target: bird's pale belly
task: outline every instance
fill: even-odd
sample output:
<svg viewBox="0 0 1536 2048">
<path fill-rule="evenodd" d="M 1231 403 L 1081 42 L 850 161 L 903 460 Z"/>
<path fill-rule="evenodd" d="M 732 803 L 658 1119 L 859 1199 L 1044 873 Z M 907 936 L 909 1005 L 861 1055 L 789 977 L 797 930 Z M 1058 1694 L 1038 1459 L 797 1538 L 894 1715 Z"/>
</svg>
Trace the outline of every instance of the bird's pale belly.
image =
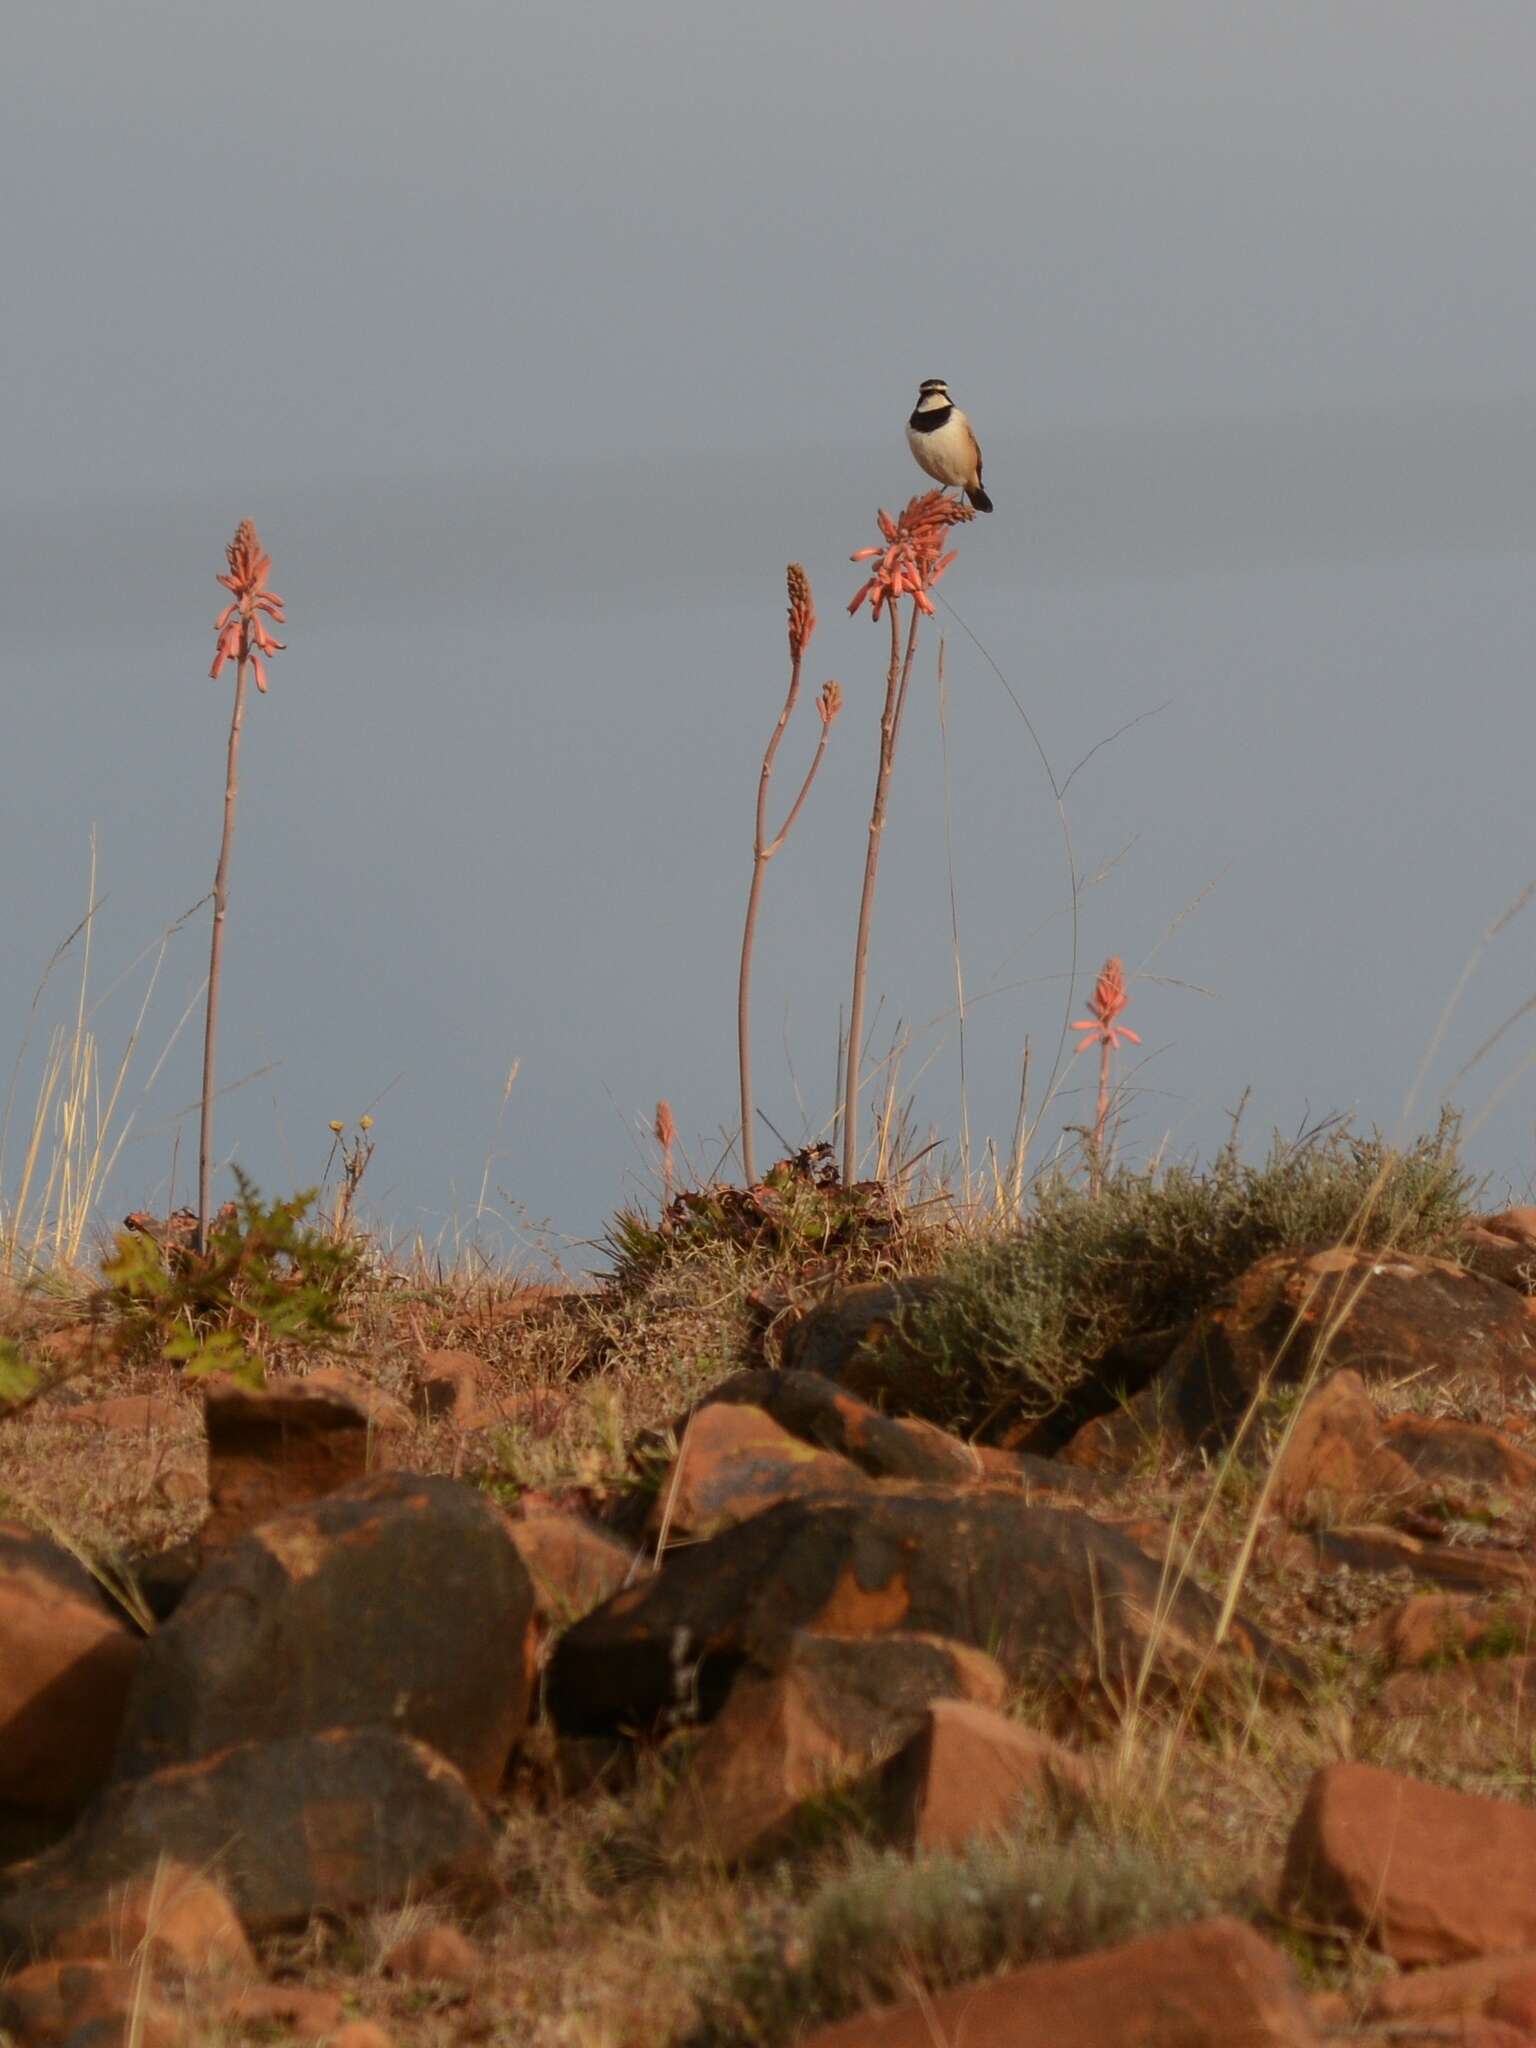
<svg viewBox="0 0 1536 2048">
<path fill-rule="evenodd" d="M 920 467 L 938 482 L 948 486 L 964 486 L 974 480 L 974 464 L 968 432 L 952 422 L 930 433 L 919 433 L 909 427 L 907 431 L 909 446 Z"/>
</svg>

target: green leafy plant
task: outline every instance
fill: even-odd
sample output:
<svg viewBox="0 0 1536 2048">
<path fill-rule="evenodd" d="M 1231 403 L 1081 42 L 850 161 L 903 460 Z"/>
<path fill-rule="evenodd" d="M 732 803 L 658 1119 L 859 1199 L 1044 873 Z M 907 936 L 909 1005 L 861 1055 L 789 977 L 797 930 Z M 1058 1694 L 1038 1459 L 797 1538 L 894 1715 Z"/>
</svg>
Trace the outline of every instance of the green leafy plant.
<svg viewBox="0 0 1536 2048">
<path fill-rule="evenodd" d="M 122 1231 L 103 1269 L 106 1305 L 118 1312 L 124 1349 L 152 1349 L 196 1377 L 223 1370 L 246 1384 L 261 1385 L 266 1356 L 279 1344 L 324 1344 L 345 1334 L 344 1297 L 357 1272 L 361 1255 L 357 1245 L 304 1223 L 317 1195 L 313 1189 L 268 1204 L 237 1167 L 238 1200 L 222 1211 L 210 1230 L 206 1253 L 161 1243 L 147 1232 Z"/>
</svg>

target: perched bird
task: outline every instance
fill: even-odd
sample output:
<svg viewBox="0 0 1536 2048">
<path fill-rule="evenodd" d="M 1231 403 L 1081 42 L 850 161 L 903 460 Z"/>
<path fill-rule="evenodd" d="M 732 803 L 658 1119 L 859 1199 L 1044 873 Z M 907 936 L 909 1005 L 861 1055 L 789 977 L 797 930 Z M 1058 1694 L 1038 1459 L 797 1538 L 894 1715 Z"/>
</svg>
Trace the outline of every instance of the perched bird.
<svg viewBox="0 0 1536 2048">
<path fill-rule="evenodd" d="M 929 378 L 921 383 L 917 404 L 907 424 L 907 441 L 919 466 L 942 485 L 960 487 L 977 511 L 991 512 L 994 505 L 982 485 L 982 468 L 980 447 L 967 416 L 952 401 L 945 381 Z"/>
</svg>

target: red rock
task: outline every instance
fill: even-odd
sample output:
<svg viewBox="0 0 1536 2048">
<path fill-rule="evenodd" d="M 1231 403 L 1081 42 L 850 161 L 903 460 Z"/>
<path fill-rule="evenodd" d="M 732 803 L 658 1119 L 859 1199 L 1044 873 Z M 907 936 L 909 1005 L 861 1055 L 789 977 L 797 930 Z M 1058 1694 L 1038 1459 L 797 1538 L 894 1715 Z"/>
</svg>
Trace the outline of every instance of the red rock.
<svg viewBox="0 0 1536 2048">
<path fill-rule="evenodd" d="M 1498 1213 L 1472 1219 L 1463 1234 L 1467 1258 L 1474 1271 L 1528 1294 L 1536 1293 L 1536 1207 L 1517 1206 Z"/>
<path fill-rule="evenodd" d="M 1454 1964 L 1406 1972 L 1378 1983 L 1372 1990 L 1365 2007 L 1366 2019 L 1398 2020 L 1486 2013 L 1505 1982 L 1529 1982 L 1536 1973 L 1536 1951 L 1507 1955 L 1482 1956 Z"/>
<path fill-rule="evenodd" d="M 394 2048 L 393 2037 L 373 2021 L 355 2019 L 346 2022 L 327 2039 L 326 2048 Z"/>
<path fill-rule="evenodd" d="M 1412 1486 L 1413 1473 L 1383 1450 L 1381 1421 L 1358 1373 L 1340 1370 L 1313 1391 L 1303 1405 L 1275 1469 L 1272 1498 L 1275 1509 L 1289 1521 L 1338 1520 L 1363 1500 L 1401 1494 Z"/>
<path fill-rule="evenodd" d="M 1378 1617 L 1355 1637 L 1356 1647 L 1371 1654 L 1380 1654 L 1392 1669 L 1449 1661 L 1477 1654 L 1536 1654 L 1536 1607 L 1516 1600 L 1476 1598 L 1468 1595 L 1430 1594 L 1415 1596 Z"/>
<path fill-rule="evenodd" d="M 1536 1578 L 1530 1561 L 1520 1553 L 1427 1540 L 1376 1524 L 1296 1532 L 1270 1554 L 1305 1571 L 1334 1571 L 1343 1567 L 1357 1572 L 1382 1573 L 1406 1572 L 1421 1580 L 1458 1591 L 1517 1600 L 1536 1591 Z"/>
<path fill-rule="evenodd" d="M 696 1411 L 684 1433 L 675 1460 L 659 1486 L 646 1527 L 680 1538 L 708 1536 L 748 1519 L 785 1500 L 846 1496 L 868 1492 L 872 1483 L 847 1460 L 808 1445 L 792 1435 L 759 1408 L 712 1403 Z"/>
<path fill-rule="evenodd" d="M 803 1636 L 793 1643 L 777 1671 L 745 1671 L 737 1678 L 725 1707 L 696 1747 L 662 1820 L 661 1841 L 672 1851 L 695 1847 L 724 1864 L 735 1863 L 775 1846 L 786 1824 L 805 1801 L 826 1795 L 862 1775 L 882 1750 L 911 1733 L 934 1698 L 955 1696 L 997 1704 L 1007 1683 L 993 1661 L 972 1648 L 932 1638 L 894 1634 L 873 1639 Z"/>
<path fill-rule="evenodd" d="M 856 1500 L 785 1502 L 705 1541 L 677 1549 L 653 1578 L 626 1588 L 561 1636 L 547 1670 L 547 1709 L 563 1732 L 586 1733 L 653 1724 L 676 1707 L 678 1662 L 696 1670 L 706 1713 L 722 1698 L 733 1672 L 749 1659 L 768 1669 L 792 1633 L 877 1636 L 895 1630 L 967 1640 L 992 1655 L 1013 1678 L 1046 1682 L 1063 1721 L 1074 1723 L 1085 1707 L 1123 1699 L 1142 1676 L 1151 1695 L 1198 1681 L 1218 1690 L 1261 1669 L 1271 1689 L 1301 1681 L 1303 1668 L 1240 1617 L 1216 1658 L 1209 1655 L 1218 1603 L 1191 1581 L 1169 1590 L 1163 1568 L 1124 1537 L 1077 1510 L 1038 1506 L 1001 1491 L 886 1486 Z"/>
<path fill-rule="evenodd" d="M 125 1886 L 81 1891 L 79 1918 L 48 1936 L 47 1947 L 51 1958 L 110 1958 L 132 1962 L 145 1951 L 157 1976 L 253 1976 L 257 1967 L 240 1919 L 226 1891 L 208 1875 L 174 1862 L 163 1862 Z"/>
<path fill-rule="evenodd" d="M 457 1771 L 427 1746 L 382 1729 L 363 1729 L 240 1744 L 207 1758 L 111 1786 L 60 1844 L 0 1875 L 0 1962 L 42 1951 L 77 1921 L 81 1896 L 151 1875 L 163 1857 L 216 1874 L 249 1932 L 257 1936 L 302 1923 L 318 1914 L 342 1915 L 446 1890 L 482 1904 L 492 1893 L 492 1837 L 482 1809 Z"/>
<path fill-rule="evenodd" d="M 1485 1490 L 1536 1497 L 1536 1458 L 1496 1430 L 1447 1418 L 1429 1418 L 1406 1414 L 1381 1418 L 1357 1373 L 1337 1372 L 1308 1398 L 1277 1466 L 1274 1505 L 1291 1521 L 1358 1519 L 1375 1505 L 1416 1506 L 1432 1501 L 1457 1505 Z"/>
<path fill-rule="evenodd" d="M 1280 1889 L 1280 1905 L 1309 1921 L 1356 1932 L 1403 1964 L 1435 1963 L 1536 1946 L 1536 1813 L 1506 1801 L 1448 1790 L 1360 1763 L 1340 1763 L 1316 1772 L 1289 1840 Z"/>
<path fill-rule="evenodd" d="M 555 1512 L 507 1517 L 507 1529 L 532 1581 L 536 1614 L 541 1628 L 558 1630 L 581 1618 L 648 1569 L 643 1558 L 637 1567 L 634 1550 L 580 1515 Z"/>
<path fill-rule="evenodd" d="M 895 1280 L 858 1283 L 841 1289 L 788 1328 L 781 1347 L 784 1368 L 816 1373 L 863 1397 L 899 1413 L 940 1412 L 951 1391 L 946 1375 L 903 1334 L 907 1316 L 931 1300 L 939 1283 L 931 1276 L 907 1276 Z"/>
<path fill-rule="evenodd" d="M 956 1699 L 940 1699 L 928 1708 L 920 1728 L 881 1772 L 880 1809 L 883 1826 L 904 1848 L 955 1854 L 975 1839 L 1008 1831 L 1026 1810 L 1069 1811 L 1081 1802 L 1090 1787 L 1083 1761 L 1051 1738 L 1001 1714 L 992 1706 Z"/>
<path fill-rule="evenodd" d="M 0 1801 L 31 1810 L 73 1810 L 82 1804 L 107 1776 L 142 1645 L 106 1602 L 92 1576 L 63 1549 L 17 1523 L 0 1523 Z"/>
<path fill-rule="evenodd" d="M 1011 1483 L 1033 1494 L 1047 1491 L 1094 1499 L 1105 1491 L 1107 1482 L 1040 1457 L 970 1443 L 926 1420 L 885 1414 L 826 1377 L 806 1370 L 758 1370 L 740 1371 L 710 1391 L 707 1404 L 743 1404 L 762 1409 L 795 1438 L 844 1458 L 870 1477 L 956 1484 Z M 679 1436 L 687 1416 L 673 1426 Z"/>
<path fill-rule="evenodd" d="M 1500 1983 L 1487 2009 L 1488 2017 L 1525 2030 L 1528 2035 L 1536 2039 L 1536 1961 L 1528 1959 L 1523 1971 L 1511 1971 Z"/>
<path fill-rule="evenodd" d="M 313 1367 L 301 1378 L 268 1382 L 269 1387 L 307 1389 L 315 1395 L 353 1401 L 360 1410 L 376 1443 L 371 1463 L 376 1469 L 393 1455 L 393 1439 L 411 1435 L 414 1421 L 406 1405 L 378 1385 L 375 1381 L 346 1367 Z"/>
<path fill-rule="evenodd" d="M 473 1352 L 449 1349 L 423 1349 L 414 1372 L 414 1399 L 419 1413 L 429 1420 L 451 1420 L 458 1428 L 468 1430 L 486 1427 L 498 1420 L 498 1409 L 487 1393 L 485 1363 Z"/>
<path fill-rule="evenodd" d="M 270 1518 L 204 1567 L 168 1622 L 147 1643 L 125 1715 L 116 1764 L 119 1779 L 212 1754 L 231 1744 L 338 1728 L 384 1727 L 425 1740 L 460 1769 L 481 1797 L 493 1797 L 529 1715 L 536 1644 L 533 1587 L 501 1513 L 475 1489 L 442 1478 L 383 1473 Z"/>
<path fill-rule="evenodd" d="M 1512 1402 L 1536 1377 L 1536 1301 L 1456 1264 L 1419 1255 L 1368 1253 L 1339 1246 L 1323 1252 L 1273 1254 L 1257 1262 L 1193 1326 L 1153 1381 L 1120 1411 L 1086 1424 L 1060 1453 L 1064 1460 L 1100 1470 L 1132 1471 L 1151 1440 L 1174 1447 L 1212 1448 L 1226 1442 L 1260 1386 L 1296 1384 L 1312 1369 L 1317 1342 L 1327 1341 L 1327 1368 L 1355 1370 L 1367 1384 L 1472 1378 Z"/>
<path fill-rule="evenodd" d="M 1041 1963 L 909 2005 L 843 2022 L 806 2036 L 801 2048 L 973 2048 L 1169 2048 L 1314 2048 L 1319 2038 L 1287 1960 L 1244 1924 L 1218 1919 L 1142 1938 L 1125 1946 L 1056 1963 Z"/>
<path fill-rule="evenodd" d="M 307 1379 L 284 1379 L 255 1392 L 230 1384 L 209 1387 L 205 1396 L 210 1508 L 202 1539 L 206 1552 L 226 1549 L 248 1530 L 292 1506 L 317 1499 L 367 1475 L 372 1445 L 367 1411 L 350 1393 L 327 1389 Z"/>
<path fill-rule="evenodd" d="M 434 1981 L 471 1986 L 485 1974 L 487 1966 L 483 1953 L 465 1934 L 450 1925 L 425 1927 L 395 1943 L 382 1960 L 383 1974 L 408 1981 Z"/>
<path fill-rule="evenodd" d="M 140 1981 L 140 1972 L 129 1964 L 95 1959 L 35 1962 L 9 1978 L 0 1990 L 0 2026 L 24 2048 L 68 2048 L 75 2043 L 90 2043 L 93 2048 L 178 2048 L 187 2036 L 179 2018 Z"/>
</svg>

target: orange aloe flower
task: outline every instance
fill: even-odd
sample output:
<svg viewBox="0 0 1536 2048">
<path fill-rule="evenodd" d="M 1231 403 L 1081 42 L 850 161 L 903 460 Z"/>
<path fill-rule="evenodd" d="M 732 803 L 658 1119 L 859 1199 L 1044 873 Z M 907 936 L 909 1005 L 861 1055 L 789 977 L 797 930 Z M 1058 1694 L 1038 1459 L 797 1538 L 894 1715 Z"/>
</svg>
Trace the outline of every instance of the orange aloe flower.
<svg viewBox="0 0 1536 2048">
<path fill-rule="evenodd" d="M 284 624 L 283 599 L 265 587 L 272 560 L 263 550 L 254 522 L 243 520 L 226 549 L 228 573 L 216 579 L 233 594 L 233 601 L 216 621 L 217 647 L 209 677 L 217 680 L 227 660 L 251 661 L 258 690 L 266 693 L 265 659 L 285 648 L 269 631 L 267 619 Z"/>
<path fill-rule="evenodd" d="M 1088 1004 L 1092 1017 L 1072 1023 L 1071 1029 L 1089 1034 L 1078 1043 L 1078 1051 L 1094 1043 L 1115 1050 L 1123 1041 L 1138 1045 L 1142 1042 L 1136 1031 L 1115 1022 L 1128 1003 L 1122 960 L 1112 955 L 1105 963 Z"/>
<path fill-rule="evenodd" d="M 948 528 L 976 516 L 970 506 L 937 489 L 913 498 L 896 520 L 882 510 L 876 514 L 885 546 L 860 549 L 849 558 L 856 562 L 878 562 L 847 608 L 852 615 L 869 598 L 873 620 L 878 620 L 886 603 L 894 604 L 904 595 L 911 595 L 917 608 L 930 616 L 935 610 L 927 594 L 955 559 L 954 551 L 944 552 Z"/>
</svg>

